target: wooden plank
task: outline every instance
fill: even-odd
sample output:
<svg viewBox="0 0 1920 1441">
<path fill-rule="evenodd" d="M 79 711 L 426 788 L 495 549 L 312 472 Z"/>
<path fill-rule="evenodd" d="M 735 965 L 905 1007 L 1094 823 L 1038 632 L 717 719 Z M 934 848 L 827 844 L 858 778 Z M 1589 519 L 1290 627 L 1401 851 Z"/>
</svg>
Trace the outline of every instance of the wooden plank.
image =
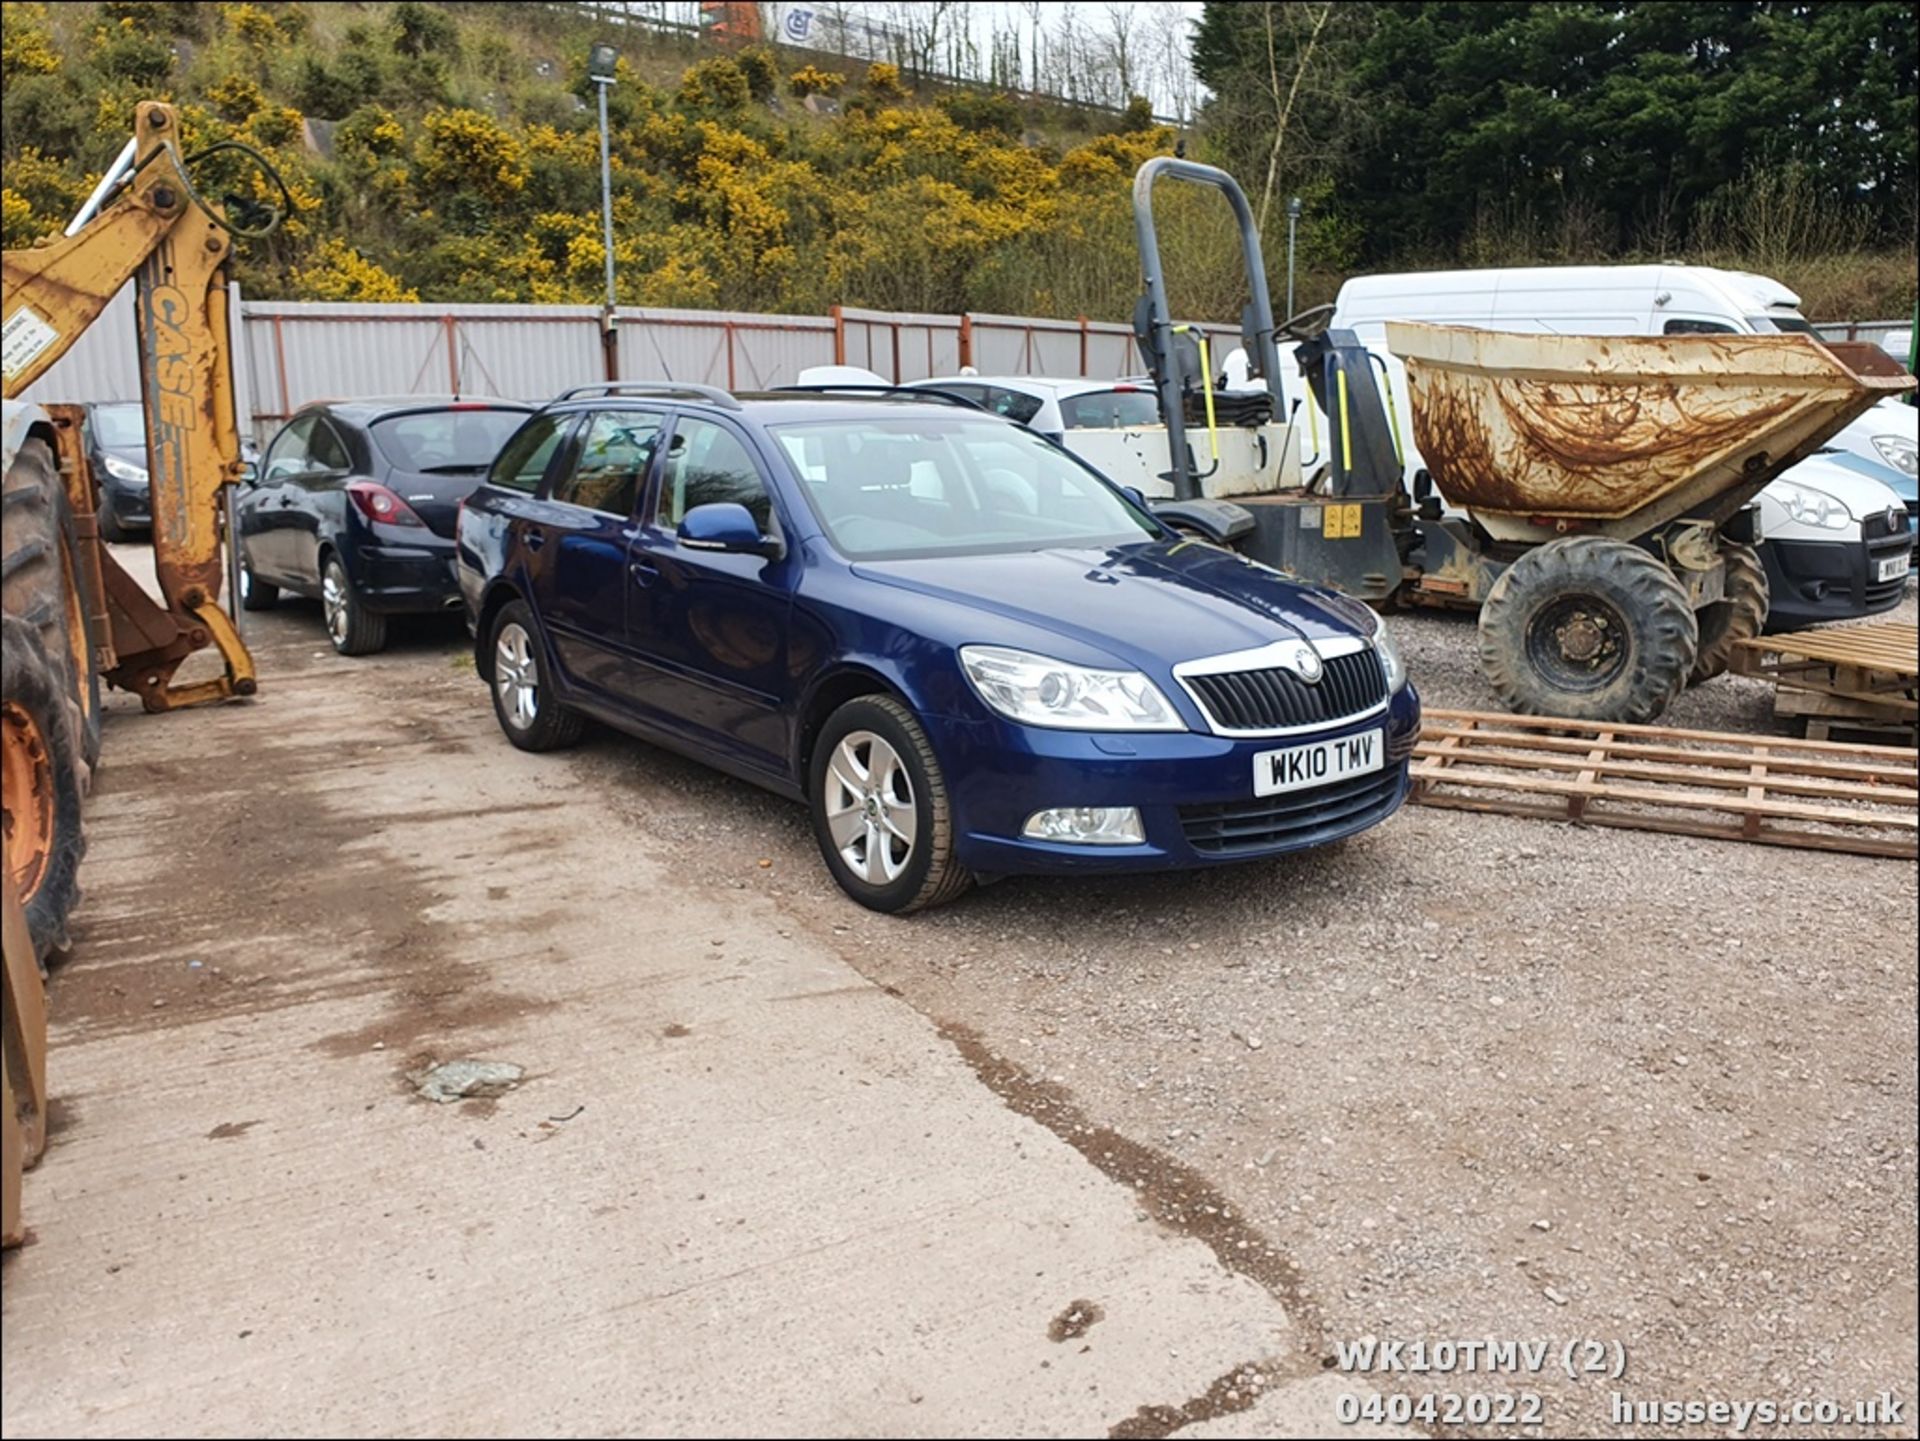
<svg viewBox="0 0 1920 1441">
<path fill-rule="evenodd" d="M 1452 784 L 1567 797 L 1582 796 L 1590 800 L 1615 800 L 1667 806 L 1680 809 L 1727 812 L 1742 816 L 1754 812 L 1766 817 L 1847 826 L 1877 825 L 1920 833 L 1920 815 L 1902 812 L 1882 813 L 1770 799 L 1756 801 L 1687 789 L 1667 789 L 1520 775 L 1497 769 L 1483 769 L 1461 760 L 1448 767 L 1445 779 Z"/>
<path fill-rule="evenodd" d="M 1893 747 L 1856 746 L 1771 738 L 1768 744 L 1782 748 L 1770 761 L 1777 773 L 1855 780 L 1865 784 L 1885 783 L 1912 784 L 1920 780 L 1920 761 L 1911 750 Z M 1688 749 L 1682 746 L 1615 739 L 1610 748 L 1610 754 L 1743 771 L 1751 760 L 1748 749 Z M 1539 735 L 1518 731 L 1503 733 L 1531 749 L 1585 754 L 1592 742 L 1582 737 Z M 1422 739 L 1431 734 L 1471 736 L 1479 742 L 1504 734 L 1478 726 L 1462 728 L 1451 718 L 1461 713 L 1427 713 Z M 1746 738 L 1719 733 L 1685 732 L 1687 736 L 1707 737 L 1724 745 L 1743 743 Z M 1859 765 L 1833 758 L 1841 754 L 1876 758 Z M 1621 726 L 1610 728 L 1615 735 L 1639 728 Z M 1799 759 L 1797 752 L 1812 752 L 1815 759 Z M 1518 717 L 1496 717 L 1495 721 L 1538 719 Z M 1583 728 L 1576 722 L 1563 722 L 1570 730 Z"/>
<path fill-rule="evenodd" d="M 1554 718 L 1500 716 L 1469 712 L 1432 712 L 1414 753 L 1415 799 L 1425 805 L 1880 856 L 1910 857 L 1920 853 L 1920 767 L 1912 751 L 1642 726 L 1600 726 Z"/>
<path fill-rule="evenodd" d="M 1816 660 L 1857 662 L 1912 675 L 1920 674 L 1920 627 L 1885 623 L 1861 626 L 1850 626 L 1744 639 L 1737 648 L 1751 655 L 1772 655 Z"/>
<path fill-rule="evenodd" d="M 1424 721 L 1440 727 L 1455 722 L 1494 724 L 1509 728 L 1593 732 L 1598 728 L 1591 723 L 1566 718 L 1439 709 L 1424 711 Z M 1659 742 L 1698 741 L 1729 748 L 1746 744 L 1749 738 L 1739 734 L 1640 724 L 1609 723 L 1607 728 L 1618 736 L 1646 738 Z M 1864 747 L 1839 743 L 1825 743 L 1769 738 L 1769 742 L 1815 755 L 1894 760 L 1911 765 L 1913 756 L 1898 747 Z"/>
<path fill-rule="evenodd" d="M 1540 754 L 1521 749 L 1500 750 L 1478 745 L 1449 753 L 1452 758 L 1470 761 L 1483 756 L 1516 769 L 1569 771 L 1578 766 L 1578 782 L 1591 783 L 1604 774 L 1629 779 L 1668 781 L 1691 786 L 1744 790 L 1750 785 L 1755 757 L 1745 757 L 1737 767 L 1693 768 L 1647 761 L 1631 757 L 1608 757 L 1599 747 L 1587 753 L 1586 760 L 1574 760 L 1558 753 Z M 1791 794 L 1833 799 L 1859 799 L 1858 785 L 1797 776 L 1768 774 L 1768 789 L 1777 794 Z M 1887 804 L 1920 805 L 1920 787 L 1890 785 L 1875 790 L 1873 798 Z M 1414 751 L 1416 759 L 1433 758 L 1422 742 Z"/>
</svg>

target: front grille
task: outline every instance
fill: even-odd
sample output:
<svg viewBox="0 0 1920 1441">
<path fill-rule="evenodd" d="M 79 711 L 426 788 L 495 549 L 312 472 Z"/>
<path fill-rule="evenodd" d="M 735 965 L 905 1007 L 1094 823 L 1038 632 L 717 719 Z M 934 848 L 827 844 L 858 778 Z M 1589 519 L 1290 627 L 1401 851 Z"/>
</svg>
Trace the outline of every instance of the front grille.
<svg viewBox="0 0 1920 1441">
<path fill-rule="evenodd" d="M 1290 670 L 1280 667 L 1224 673 L 1187 675 L 1182 678 L 1217 730 L 1265 731 L 1330 723 L 1371 710 L 1385 698 L 1385 678 L 1379 661 L 1371 648 L 1326 660 L 1320 681 L 1309 684 Z"/>
<path fill-rule="evenodd" d="M 1876 579 L 1881 560 L 1909 553 L 1912 542 L 1905 516 L 1898 517 L 1903 526 L 1896 530 L 1889 526 L 1884 515 L 1876 515 L 1862 522 L 1863 530 L 1866 536 L 1867 563 L 1863 599 L 1867 609 L 1873 610 L 1894 605 L 1904 590 L 1908 578 L 1904 575 L 1885 582 Z"/>
<path fill-rule="evenodd" d="M 1185 837 L 1195 851 L 1214 855 L 1247 854 L 1280 848 L 1300 848 L 1358 830 L 1383 818 L 1399 801 L 1403 772 L 1396 763 L 1382 772 L 1355 777 L 1308 790 L 1221 804 L 1184 806 L 1179 811 Z"/>
</svg>

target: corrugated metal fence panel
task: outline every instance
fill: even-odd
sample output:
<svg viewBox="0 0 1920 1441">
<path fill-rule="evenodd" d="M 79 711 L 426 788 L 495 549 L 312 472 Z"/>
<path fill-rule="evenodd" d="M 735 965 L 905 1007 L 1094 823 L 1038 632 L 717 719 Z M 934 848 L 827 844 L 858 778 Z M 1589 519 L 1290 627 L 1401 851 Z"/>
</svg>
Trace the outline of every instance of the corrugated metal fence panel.
<svg viewBox="0 0 1920 1441">
<path fill-rule="evenodd" d="M 621 309 L 617 313 L 621 375 L 626 378 L 686 381 L 745 390 L 791 383 L 805 366 L 832 363 L 834 348 L 834 324 L 828 317 L 659 309 Z"/>
<path fill-rule="evenodd" d="M 846 307 L 840 312 L 845 338 L 845 364 L 866 367 L 895 383 L 957 373 L 960 367 L 961 318 L 957 315 L 905 312 L 885 312 Z"/>
<path fill-rule="evenodd" d="M 602 377 L 597 311 L 585 306 L 450 305 L 442 306 L 251 302 L 246 306 L 247 366 L 257 420 L 277 420 L 313 400 L 359 396 L 465 393 L 531 400 L 546 399 L 560 389 Z"/>
<path fill-rule="evenodd" d="M 132 281 L 128 282 L 112 299 L 95 323 L 76 340 L 67 354 L 22 393 L 21 400 L 37 403 L 74 403 L 140 400 Z"/>
</svg>

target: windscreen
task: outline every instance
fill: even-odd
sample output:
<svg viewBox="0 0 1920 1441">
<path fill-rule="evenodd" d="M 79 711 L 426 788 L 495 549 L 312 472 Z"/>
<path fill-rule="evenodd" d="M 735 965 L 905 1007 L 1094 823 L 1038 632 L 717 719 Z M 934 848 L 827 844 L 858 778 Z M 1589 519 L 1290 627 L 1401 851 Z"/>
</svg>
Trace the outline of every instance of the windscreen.
<svg viewBox="0 0 1920 1441">
<path fill-rule="evenodd" d="M 134 403 L 98 406 L 93 412 L 91 421 L 99 444 L 110 449 L 132 449 L 144 447 L 146 443 L 142 405 Z"/>
<path fill-rule="evenodd" d="M 1009 552 L 1064 546 L 1097 547 L 1141 542 L 1159 536 L 1154 521 L 1060 449 L 1018 427 L 980 418 L 876 418 L 791 424 L 771 427 L 801 480 L 802 490 L 835 547 L 851 559 Z"/>
<path fill-rule="evenodd" d="M 424 473 L 485 470 L 526 417 L 525 412 L 482 408 L 410 412 L 374 422 L 370 430 L 385 460 L 396 469 Z"/>
</svg>

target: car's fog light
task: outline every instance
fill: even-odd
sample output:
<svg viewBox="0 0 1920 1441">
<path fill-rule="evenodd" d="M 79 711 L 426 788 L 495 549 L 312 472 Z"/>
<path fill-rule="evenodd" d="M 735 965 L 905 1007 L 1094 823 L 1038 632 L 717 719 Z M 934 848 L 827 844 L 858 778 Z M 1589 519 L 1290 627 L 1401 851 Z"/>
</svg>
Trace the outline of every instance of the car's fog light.
<svg viewBox="0 0 1920 1441">
<path fill-rule="evenodd" d="M 1035 813 L 1024 823 L 1023 837 L 1049 841 L 1096 845 L 1141 844 L 1145 838 L 1139 811 L 1131 807 L 1068 807 L 1043 810 Z"/>
</svg>

